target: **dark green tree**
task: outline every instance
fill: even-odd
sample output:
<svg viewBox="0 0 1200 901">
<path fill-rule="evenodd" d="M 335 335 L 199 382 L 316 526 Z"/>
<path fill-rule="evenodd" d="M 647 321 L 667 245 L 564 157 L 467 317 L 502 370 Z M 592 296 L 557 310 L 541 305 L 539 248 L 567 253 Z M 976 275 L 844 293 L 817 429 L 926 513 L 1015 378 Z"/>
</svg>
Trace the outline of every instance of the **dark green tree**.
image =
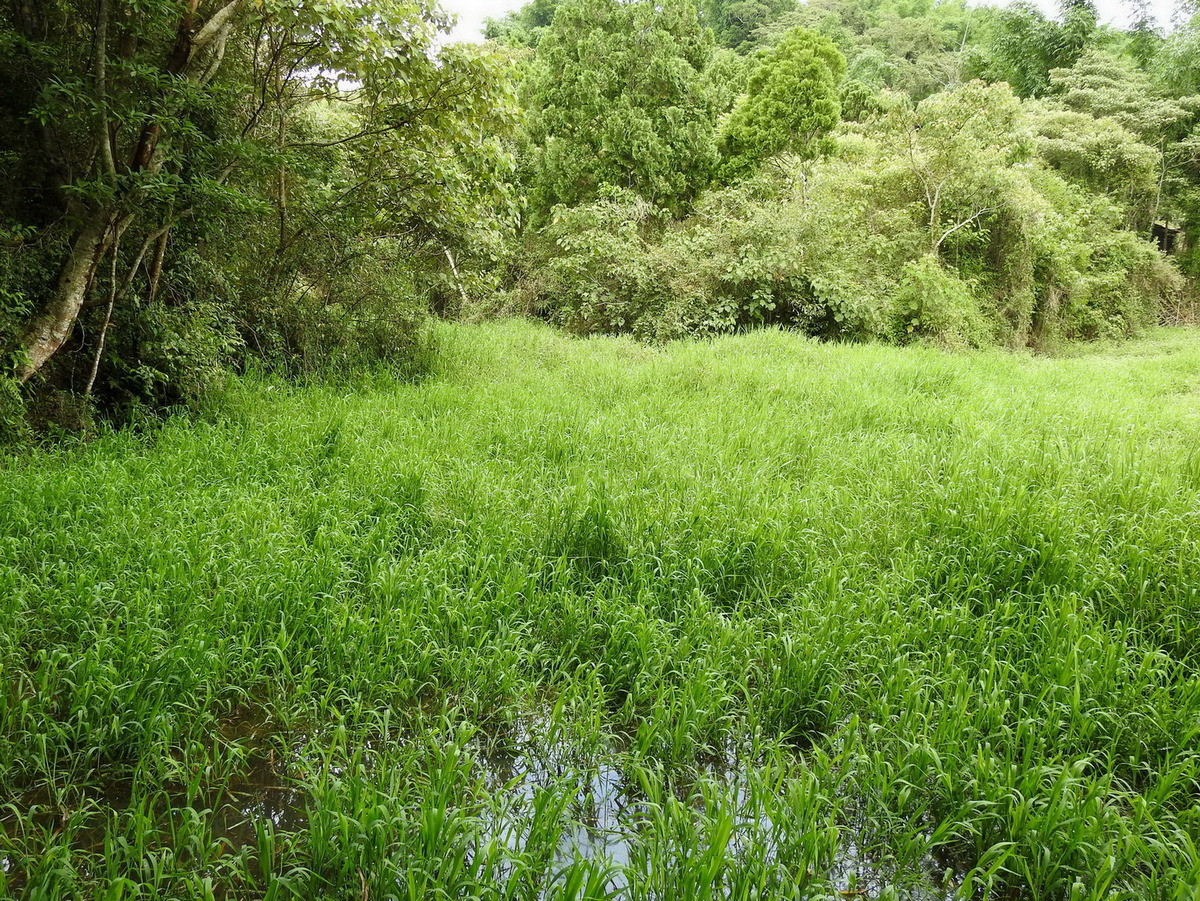
<svg viewBox="0 0 1200 901">
<path fill-rule="evenodd" d="M 1058 28 L 1056 55 L 1056 63 L 1060 66 L 1068 66 L 1073 64 L 1090 44 L 1097 25 L 1097 10 L 1094 0 L 1059 0 L 1059 8 L 1061 23 Z"/>
<path fill-rule="evenodd" d="M 1007 81 L 1020 97 L 1034 97 L 1044 95 L 1050 88 L 1050 73 L 1052 69 L 1072 66 L 1092 43 L 1096 27 L 1096 9 L 1093 0 L 1060 0 L 1060 21 L 1047 17 L 1032 3 L 1022 0 L 988 15 L 982 49 L 982 73 L 989 81 Z"/>
<path fill-rule="evenodd" d="M 994 11 L 986 25 L 981 64 L 982 74 L 990 81 L 1006 81 L 1020 97 L 1034 97 L 1045 93 L 1049 86 L 1049 70 L 1058 65 L 1058 29 L 1056 24 L 1031 3 L 1022 0 L 1008 7 Z"/>
<path fill-rule="evenodd" d="M 541 222 L 554 204 L 575 204 L 593 199 L 603 184 L 628 189 L 658 205 L 679 212 L 710 179 L 717 159 L 714 133 L 716 110 L 703 76 L 713 52 L 712 39 L 689 0 L 619 2 L 615 0 L 569 0 L 561 5 L 538 44 L 528 87 L 530 114 L 529 198 L 533 222 Z"/>
<path fill-rule="evenodd" d="M 24 383 L 57 358 L 64 345 L 85 348 L 65 380 L 88 393 L 93 386 L 107 341 L 134 349 L 125 370 L 147 373 L 153 366 L 144 350 L 157 342 L 161 361 L 187 361 L 190 346 L 204 348 L 212 361 L 237 341 L 235 322 L 249 320 L 239 298 L 262 298 L 263 286 L 248 274 L 276 273 L 291 286 L 281 297 L 319 297 L 335 303 L 339 289 L 383 246 L 448 245 L 450 230 L 464 232 L 492 199 L 481 181 L 504 154 L 488 137 L 509 106 L 498 65 L 486 51 L 443 48 L 434 43 L 446 20 L 433 10 L 399 0 L 29 0 L 0 7 L 0 296 L 6 299 L 2 328 L 13 373 Z"/>
<path fill-rule="evenodd" d="M 756 44 L 755 34 L 756 30 L 773 22 L 796 7 L 795 0 L 703 0 L 702 11 L 706 22 L 712 29 L 718 43 L 742 53 L 752 50 Z"/>
</svg>

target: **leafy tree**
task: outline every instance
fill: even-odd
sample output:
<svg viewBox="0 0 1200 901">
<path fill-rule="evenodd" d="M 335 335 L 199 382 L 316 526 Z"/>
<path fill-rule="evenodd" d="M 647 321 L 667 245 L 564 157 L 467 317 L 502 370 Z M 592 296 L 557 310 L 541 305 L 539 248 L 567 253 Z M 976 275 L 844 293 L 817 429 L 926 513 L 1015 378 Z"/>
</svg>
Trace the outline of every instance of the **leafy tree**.
<svg viewBox="0 0 1200 901">
<path fill-rule="evenodd" d="M 745 54 L 755 46 L 755 30 L 778 19 L 796 6 L 795 0 L 703 0 L 702 10 L 706 22 L 712 29 L 719 44 Z"/>
<path fill-rule="evenodd" d="M 1072 66 L 1092 43 L 1096 30 L 1096 9 L 1093 0 L 1059 0 L 1060 21 L 1048 18 L 1031 2 L 1021 0 L 1008 7 L 990 12 L 985 21 L 979 74 L 991 81 L 1007 81 L 1020 97 L 1034 97 L 1044 95 L 1051 87 L 1051 69 Z"/>
<path fill-rule="evenodd" d="M 485 50 L 435 49 L 435 35 L 447 24 L 441 15 L 400 0 L 364 0 L 350 4 L 324 0 L 191 0 L 187 3 L 137 3 L 123 0 L 31 0 L 0 9 L 0 80 L 11 87 L 1 105 L 0 156 L 20 161 L 0 177 L 0 228 L 21 238 L 5 247 L 0 295 L 9 299 L 7 324 L 16 377 L 24 383 L 53 360 L 68 369 L 64 382 L 90 392 L 107 345 L 122 352 L 113 366 L 129 375 L 125 385 L 192 384 L 199 368 L 223 363 L 241 338 L 259 346 L 253 311 L 266 303 L 285 316 L 307 298 L 358 323 L 380 319 L 356 297 L 370 260 L 463 233 L 495 199 L 492 171 L 506 162 L 487 136 L 501 132 L 511 106 L 497 63 Z M 77 331 L 86 358 L 65 360 L 58 353 Z M 321 106 L 337 114 L 314 116 Z"/>
<path fill-rule="evenodd" d="M 740 96 L 745 92 L 749 78 L 753 70 L 753 61 L 724 47 L 716 47 L 702 75 L 702 90 L 718 114 L 723 115 L 729 112 L 736 104 Z"/>
<path fill-rule="evenodd" d="M 1197 15 L 1173 32 L 1163 43 L 1154 60 L 1152 70 L 1156 80 L 1171 94 L 1177 96 L 1193 93 L 1200 84 L 1200 15 Z"/>
<path fill-rule="evenodd" d="M 1169 136 L 1177 125 L 1186 120 L 1200 101 L 1200 97 L 1181 99 L 1170 97 L 1153 82 L 1150 76 L 1131 63 L 1105 51 L 1093 49 L 1082 55 L 1072 67 L 1052 69 L 1050 76 L 1055 99 L 1066 107 L 1098 117 L 1111 117 L 1136 134 L 1153 141 Z"/>
<path fill-rule="evenodd" d="M 962 44 L 968 32 L 965 13 L 958 17 L 946 16 L 955 7 L 948 3 L 946 12 L 939 9 L 939 15 L 907 16 L 892 15 L 882 16 L 879 24 L 868 31 L 864 38 L 888 61 L 889 71 L 885 85 L 903 91 L 918 101 L 961 80 L 962 58 Z M 856 67 L 861 69 L 862 63 L 856 58 Z"/>
<path fill-rule="evenodd" d="M 1061 48 L 1058 24 L 1045 16 L 1033 3 L 1020 0 L 1010 6 L 995 11 L 987 24 L 983 58 L 980 65 L 981 73 L 988 81 L 1006 81 L 1020 97 L 1035 97 L 1045 93 L 1049 87 L 1049 71 L 1060 64 L 1059 52 Z"/>
<path fill-rule="evenodd" d="M 829 147 L 828 135 L 840 118 L 838 86 L 845 71 L 845 58 L 828 39 L 805 29 L 795 29 L 764 57 L 750 79 L 746 95 L 734 109 L 723 131 L 722 142 L 728 174 L 744 173 L 765 160 L 787 151 L 810 160 Z"/>
<path fill-rule="evenodd" d="M 1131 219 L 1132 227 L 1145 229 L 1166 210 L 1171 213 L 1175 198 L 1189 192 L 1188 157 L 1185 140 L 1200 110 L 1200 95 L 1193 94 L 1173 98 L 1132 62 L 1099 50 L 1089 50 L 1069 69 L 1054 69 L 1051 74 L 1055 93 L 1052 98 L 1065 108 L 1100 119 L 1111 118 L 1137 136 L 1139 140 L 1157 149 L 1154 182 L 1149 199 Z M 1128 185 L 1128 178 L 1113 167 L 1109 173 L 1114 177 L 1111 189 L 1120 190 Z"/>
<path fill-rule="evenodd" d="M 881 99 L 881 92 L 858 80 L 849 80 L 842 85 L 839 95 L 840 108 L 843 119 L 848 122 L 862 122 L 884 111 L 884 105 Z"/>
<path fill-rule="evenodd" d="M 1141 67 L 1146 68 L 1152 62 L 1161 46 L 1162 40 L 1155 27 L 1153 13 L 1150 0 L 1126 0 L 1126 5 L 1131 17 L 1130 33 L 1128 45 L 1128 51 L 1131 56 Z"/>
<path fill-rule="evenodd" d="M 779 42 L 793 27 L 804 27 L 828 37 L 848 59 L 847 78 L 869 85 L 901 91 L 918 100 L 962 80 L 966 39 L 972 35 L 972 12 L 959 0 L 936 3 L 912 2 L 899 4 L 884 2 L 857 2 L 853 0 L 812 0 L 758 31 L 762 41 L 767 47 Z"/>
<path fill-rule="evenodd" d="M 550 26 L 561 0 L 531 0 L 531 2 L 498 18 L 490 18 L 485 21 L 484 32 L 485 38 L 513 46 L 524 47 L 535 47 L 544 31 Z"/>
<path fill-rule="evenodd" d="M 576 204 L 594 198 L 604 184 L 629 189 L 655 205 L 679 212 L 709 180 L 717 159 L 714 132 L 716 109 L 702 76 L 712 56 L 712 39 L 689 0 L 619 2 L 615 0 L 566 0 L 537 45 L 529 86 L 531 154 L 529 196 L 532 221 L 541 223 L 555 204 Z"/>
<path fill-rule="evenodd" d="M 926 99 L 913 110 L 897 110 L 889 124 L 895 130 L 904 154 L 902 167 L 915 184 L 927 224 L 930 254 L 937 255 L 949 239 L 987 216 L 1000 212 L 1006 203 L 1001 183 L 1008 168 L 1019 159 L 1024 150 L 1019 132 L 1023 123 L 1020 103 L 1007 85 L 987 85 L 977 81 Z"/>
<path fill-rule="evenodd" d="M 1095 0 L 1059 0 L 1061 23 L 1058 28 L 1056 58 L 1060 66 L 1068 66 L 1074 63 L 1089 45 L 1097 25 L 1097 12 Z"/>
<path fill-rule="evenodd" d="M 1146 227 L 1156 201 L 1162 154 L 1154 147 L 1147 145 L 1112 116 L 1098 118 L 1051 104 L 1031 104 L 1028 109 L 1035 131 L 1035 139 L 1039 156 L 1069 179 L 1094 191 L 1112 197 L 1126 212 L 1126 224 L 1135 229 Z"/>
<path fill-rule="evenodd" d="M 538 276 L 528 282 L 529 305 L 578 332 L 622 331 L 653 340 L 732 331 L 764 324 L 788 325 L 825 338 L 935 341 L 955 345 L 1003 343 L 1017 346 L 1056 339 L 1127 334 L 1152 322 L 1158 305 L 1179 289 L 1178 275 L 1153 246 L 1122 227 L 1123 210 L 1107 197 L 1065 179 L 1038 159 L 1025 105 L 1005 86 L 973 82 L 844 128 L 835 153 L 811 162 L 784 157 L 778 165 L 700 197 L 693 214 L 679 223 L 663 223 L 645 203 L 615 196 L 559 213 L 555 223 L 556 244 Z M 805 171 L 803 191 L 792 176 Z"/>
</svg>

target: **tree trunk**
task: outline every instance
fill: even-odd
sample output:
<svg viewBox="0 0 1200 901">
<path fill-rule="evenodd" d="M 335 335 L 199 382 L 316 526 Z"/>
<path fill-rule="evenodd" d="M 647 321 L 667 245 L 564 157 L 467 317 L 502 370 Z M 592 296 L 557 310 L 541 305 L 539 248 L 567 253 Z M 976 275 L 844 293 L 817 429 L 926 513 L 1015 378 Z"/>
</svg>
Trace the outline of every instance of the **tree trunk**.
<svg viewBox="0 0 1200 901">
<path fill-rule="evenodd" d="M 26 382 L 59 350 L 70 334 L 100 263 L 113 242 L 135 217 L 133 213 L 120 214 L 111 203 L 90 213 L 76 234 L 53 291 L 25 328 L 21 339 L 27 358 L 18 365 L 17 377 L 22 383 Z M 186 0 L 178 25 L 175 42 L 164 67 L 168 76 L 183 76 L 192 81 L 211 76 L 224 53 L 224 45 L 244 0 L 221 0 L 220 5 L 204 22 L 196 22 L 196 14 L 200 0 Z M 162 125 L 154 115 L 148 113 L 134 146 L 129 171 L 157 172 L 163 161 L 161 141 L 163 136 Z M 99 25 L 94 41 L 95 52 L 94 73 L 99 98 L 105 96 L 105 49 L 109 2 L 101 0 Z M 103 175 L 110 165 L 103 142 L 112 138 L 106 126 L 100 133 Z M 206 71 L 198 71 L 203 58 L 210 54 L 216 58 Z M 36 24 L 30 12 L 26 25 Z"/>
<path fill-rule="evenodd" d="M 452 274 L 462 302 L 464 311 L 471 304 L 461 280 L 456 262 L 450 249 L 444 246 L 443 249 L 450 266 Z"/>
<path fill-rule="evenodd" d="M 103 209 L 92 214 L 78 231 L 51 295 L 41 309 L 28 324 L 22 336 L 22 343 L 26 351 L 26 358 L 18 368 L 18 378 L 23 383 L 33 376 L 57 351 L 70 335 L 98 266 L 112 242 L 117 224 L 117 214 Z"/>
<path fill-rule="evenodd" d="M 97 377 L 106 341 L 106 337 L 111 323 L 113 311 L 118 291 L 116 278 L 120 236 L 118 235 L 112 246 L 109 296 L 104 320 L 98 336 L 97 343 L 88 378 L 83 393 L 84 397 L 90 397 Z"/>
</svg>

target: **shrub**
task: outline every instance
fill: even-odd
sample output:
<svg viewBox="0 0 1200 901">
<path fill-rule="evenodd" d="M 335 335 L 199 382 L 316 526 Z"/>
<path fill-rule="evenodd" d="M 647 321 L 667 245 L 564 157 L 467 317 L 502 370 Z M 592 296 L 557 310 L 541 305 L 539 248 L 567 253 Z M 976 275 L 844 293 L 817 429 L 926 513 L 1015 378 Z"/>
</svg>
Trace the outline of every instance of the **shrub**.
<svg viewBox="0 0 1200 901">
<path fill-rule="evenodd" d="M 557 211 L 554 224 L 532 238 L 533 258 L 546 274 L 524 281 L 527 304 L 578 333 L 627 332 L 649 341 L 736 331 L 763 325 L 787 326 L 827 339 L 929 340 L 950 345 L 1037 344 L 1054 339 L 1128 335 L 1153 322 L 1159 304 L 1180 291 L 1180 276 L 1151 245 L 1126 229 L 1126 207 L 1040 161 L 1023 107 L 1007 87 L 972 83 L 909 107 L 899 104 L 863 123 L 843 127 L 837 155 L 814 162 L 790 156 L 755 177 L 705 194 L 687 219 L 673 223 L 651 206 L 615 190 L 596 203 Z"/>
<path fill-rule="evenodd" d="M 652 337 L 646 330 L 649 296 L 654 278 L 648 244 L 661 224 L 663 214 L 641 197 L 629 191 L 606 187 L 596 202 L 573 208 L 557 207 L 536 251 L 535 269 L 544 269 L 536 287 L 540 297 L 533 308 L 552 311 L 551 316 L 568 330 L 578 334 L 632 332 Z"/>
<path fill-rule="evenodd" d="M 981 346 L 991 343 L 993 338 L 970 284 L 948 270 L 931 254 L 903 265 L 894 301 L 897 337 L 900 343 L 922 338 L 950 344 Z"/>
</svg>

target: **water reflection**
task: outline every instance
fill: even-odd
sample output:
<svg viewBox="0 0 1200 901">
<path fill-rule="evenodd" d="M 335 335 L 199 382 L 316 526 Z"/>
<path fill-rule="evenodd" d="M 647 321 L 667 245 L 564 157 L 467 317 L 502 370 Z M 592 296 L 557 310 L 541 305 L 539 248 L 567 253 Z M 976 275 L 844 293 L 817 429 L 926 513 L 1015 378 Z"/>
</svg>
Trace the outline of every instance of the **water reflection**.
<svg viewBox="0 0 1200 901">
<path fill-rule="evenodd" d="M 501 732 L 478 738 L 474 749 L 485 787 L 503 801 L 483 840 L 496 839 L 515 855 L 524 849 L 539 793 L 566 794 L 567 800 L 554 861 L 562 866 L 584 858 L 610 866 L 609 889 L 619 895 L 628 887 L 629 871 L 651 812 L 638 786 L 619 765 L 622 749 L 616 740 L 606 749 L 585 748 L 564 738 L 545 721 L 532 716 Z M 874 857 L 857 839 L 855 825 L 847 823 L 842 830 L 834 859 L 825 875 L 833 891 L 844 898 L 873 898 L 890 889 L 895 898 L 911 901 L 943 901 L 953 895 L 953 883 L 940 890 L 947 870 L 930 855 L 917 873 L 902 874 Z M 733 857 L 747 856 L 776 832 L 774 821 L 753 802 L 748 776 L 753 766 L 732 745 L 707 758 L 690 773 L 676 773 L 671 785 L 678 800 L 690 802 L 700 814 L 706 796 L 695 788 L 700 776 L 720 785 L 736 814 L 728 851 Z M 765 861 L 775 861 L 775 849 L 765 848 Z"/>
</svg>

